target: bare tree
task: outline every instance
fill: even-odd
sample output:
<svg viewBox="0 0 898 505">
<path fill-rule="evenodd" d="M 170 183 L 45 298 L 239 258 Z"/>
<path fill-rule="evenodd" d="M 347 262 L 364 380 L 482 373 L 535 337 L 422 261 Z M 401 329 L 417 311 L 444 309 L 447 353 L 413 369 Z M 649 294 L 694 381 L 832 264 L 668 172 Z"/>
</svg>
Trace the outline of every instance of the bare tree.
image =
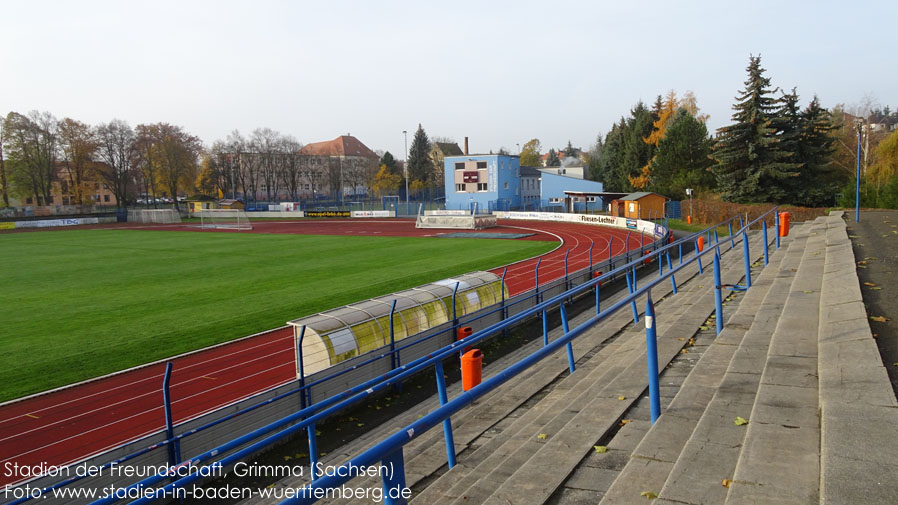
<svg viewBox="0 0 898 505">
<path fill-rule="evenodd" d="M 20 192 L 29 192 L 35 196 L 38 205 L 48 205 L 52 197 L 52 185 L 56 178 L 56 165 L 58 146 L 58 124 L 56 118 L 48 112 L 31 111 L 27 117 L 14 112 L 9 113 L 5 121 L 7 158 L 15 168 L 13 176 L 14 184 L 22 189 Z"/>
<path fill-rule="evenodd" d="M 239 186 L 244 199 L 247 202 L 247 190 L 250 185 L 244 165 L 244 157 L 247 150 L 247 140 L 240 134 L 238 130 L 234 130 L 229 135 L 226 142 L 227 149 L 232 154 L 229 158 L 229 168 L 233 173 L 235 189 Z"/>
<path fill-rule="evenodd" d="M 258 165 L 259 173 L 265 186 L 266 200 L 271 202 L 277 197 L 280 179 L 279 174 L 280 150 L 281 142 L 279 133 L 266 127 L 254 130 L 250 138 L 250 144 L 254 155 L 258 157 Z"/>
<path fill-rule="evenodd" d="M 169 192 L 174 201 L 175 209 L 179 210 L 178 195 L 180 188 L 192 185 L 196 178 L 198 166 L 198 159 L 202 149 L 201 140 L 185 131 L 181 127 L 163 123 L 156 123 L 157 135 L 155 149 L 158 153 L 160 182 Z"/>
<path fill-rule="evenodd" d="M 308 181 L 309 189 L 312 193 L 313 198 L 317 198 L 319 190 L 324 186 L 328 179 L 327 162 L 328 158 L 314 155 L 300 155 L 300 170 L 304 180 Z"/>
<path fill-rule="evenodd" d="M 300 149 L 302 148 L 302 144 L 293 137 L 288 135 L 281 138 L 281 149 L 283 158 L 283 162 L 281 168 L 281 179 L 292 201 L 297 201 L 302 178 Z"/>
<path fill-rule="evenodd" d="M 58 125 L 60 149 L 62 156 L 62 163 L 66 170 L 64 184 L 73 195 L 73 205 L 85 205 L 85 194 L 91 189 L 86 185 L 93 180 L 93 160 L 98 148 L 95 132 L 89 125 L 70 118 L 64 118 Z M 62 193 L 66 193 L 64 186 Z"/>
<path fill-rule="evenodd" d="M 118 208 L 124 208 L 127 202 L 129 185 L 134 175 L 133 168 L 138 161 L 136 137 L 134 132 L 126 122 L 118 119 L 113 119 L 110 123 L 99 125 L 96 129 L 96 134 L 98 145 L 98 156 L 105 164 L 99 168 L 98 173 L 111 188 L 115 196 Z"/>
<path fill-rule="evenodd" d="M 375 178 L 377 173 L 378 165 L 377 160 L 355 157 L 348 157 L 343 160 L 343 180 L 345 185 L 352 188 L 352 194 L 356 195 L 361 188 L 366 190 L 372 185 L 370 184 Z"/>
<path fill-rule="evenodd" d="M 147 205 L 152 201 L 155 208 L 157 195 L 156 186 L 159 162 L 158 155 L 154 147 L 158 133 L 156 125 L 149 125 L 139 124 L 135 129 L 135 159 L 139 174 L 144 186 L 143 192 L 148 198 Z"/>
<path fill-rule="evenodd" d="M 0 120 L 0 193 L 2 193 L 3 207 L 9 207 L 9 188 L 3 149 L 5 142 L 5 121 Z"/>
</svg>

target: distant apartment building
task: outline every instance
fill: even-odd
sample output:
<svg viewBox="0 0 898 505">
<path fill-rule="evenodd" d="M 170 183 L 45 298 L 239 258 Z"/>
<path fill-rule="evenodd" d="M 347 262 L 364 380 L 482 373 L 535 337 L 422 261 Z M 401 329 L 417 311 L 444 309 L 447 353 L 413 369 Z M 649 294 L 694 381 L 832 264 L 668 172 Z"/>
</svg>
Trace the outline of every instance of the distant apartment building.
<svg viewBox="0 0 898 505">
<path fill-rule="evenodd" d="M 44 197 L 33 194 L 22 195 L 18 198 L 10 198 L 10 207 L 52 207 L 61 212 L 63 207 L 70 207 L 78 205 L 87 206 L 117 206 L 117 200 L 114 193 L 111 189 L 96 172 L 99 163 L 92 163 L 90 168 L 84 169 L 80 182 L 68 166 L 61 162 L 57 162 L 49 200 L 45 202 Z M 68 211 L 75 211 L 72 209 L 64 209 Z"/>
</svg>

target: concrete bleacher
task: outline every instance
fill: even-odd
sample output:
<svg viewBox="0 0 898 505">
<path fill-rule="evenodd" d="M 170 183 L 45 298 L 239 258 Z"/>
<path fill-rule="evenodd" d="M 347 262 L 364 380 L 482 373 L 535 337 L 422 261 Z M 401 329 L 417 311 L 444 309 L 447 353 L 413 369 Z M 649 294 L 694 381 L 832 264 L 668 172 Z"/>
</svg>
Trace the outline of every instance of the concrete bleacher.
<svg viewBox="0 0 898 505">
<path fill-rule="evenodd" d="M 898 503 L 898 406 L 869 327 L 856 274 L 854 258 L 841 212 L 796 225 L 778 250 L 771 248 L 770 265 L 763 267 L 760 234 L 751 233 L 752 289 L 727 296 L 723 333 L 715 336 L 713 283 L 708 266 L 700 277 L 695 264 L 677 279 L 681 286 L 675 296 L 666 282 L 652 290 L 656 304 L 662 404 L 661 416 L 653 426 L 649 421 L 644 324 L 634 324 L 631 311 L 623 309 L 573 342 L 577 370 L 569 375 L 566 355 L 561 351 L 452 416 L 457 466 L 448 470 L 441 429 L 431 430 L 404 447 L 407 484 L 414 492 L 412 504 L 592 504 L 647 503 L 666 504 L 767 503 Z M 435 398 L 322 458 L 326 464 L 340 464 L 439 405 Z M 742 246 L 722 254 L 723 284 L 744 283 Z M 486 378 L 543 344 L 537 340 L 483 370 Z M 380 486 L 379 479 L 355 479 L 347 485 L 358 487 Z M 275 485 L 296 487 L 305 479 L 293 479 Z M 574 328 L 591 314 L 586 313 L 570 321 Z M 449 388 L 450 398 L 459 393 L 458 384 Z"/>
</svg>

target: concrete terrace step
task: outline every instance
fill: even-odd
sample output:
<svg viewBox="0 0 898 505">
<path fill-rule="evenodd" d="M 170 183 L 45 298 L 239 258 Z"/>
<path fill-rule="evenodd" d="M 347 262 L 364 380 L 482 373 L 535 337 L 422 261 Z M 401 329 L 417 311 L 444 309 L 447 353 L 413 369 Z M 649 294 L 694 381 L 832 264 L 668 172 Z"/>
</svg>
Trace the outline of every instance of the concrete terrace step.
<svg viewBox="0 0 898 505">
<path fill-rule="evenodd" d="M 797 273 L 787 297 L 783 312 L 770 338 L 769 348 L 752 373 L 761 373 L 751 391 L 744 391 L 754 399 L 734 475 L 726 497 L 728 503 L 813 503 L 818 501 L 819 473 L 819 424 L 816 361 L 820 298 L 824 259 L 825 218 L 818 218 L 812 225 Z"/>
<path fill-rule="evenodd" d="M 853 503 L 898 503 L 898 464 L 895 459 L 898 449 L 898 406 L 871 332 L 861 294 L 853 253 L 841 212 L 833 212 L 826 220 L 826 253 L 821 294 L 821 314 L 818 341 L 819 401 L 821 409 L 821 477 L 820 502 L 826 504 Z"/>
<path fill-rule="evenodd" d="M 729 318 L 723 331 L 706 350 L 696 366 L 689 374 L 672 402 L 638 445 L 621 473 L 605 493 L 601 504 L 633 503 L 645 491 L 659 493 L 671 473 L 688 475 L 687 468 L 678 461 L 684 448 L 691 439 L 699 443 L 713 441 L 715 433 L 707 416 L 704 426 L 700 420 L 709 408 L 719 417 L 722 410 L 730 409 L 731 395 L 718 391 L 718 387 L 729 371 L 734 373 L 743 368 L 742 363 L 758 353 L 753 350 L 749 352 L 741 351 L 739 346 L 743 341 L 750 342 L 763 341 L 765 332 L 769 336 L 782 309 L 785 297 L 793 278 L 807 234 L 799 224 L 779 250 L 773 253 L 770 266 L 762 270 L 742 299 L 736 312 Z M 725 416 L 730 427 L 737 414 Z M 726 491 L 717 480 L 717 486 Z"/>
<path fill-rule="evenodd" d="M 560 412 L 554 405 L 544 410 L 552 417 L 538 416 L 519 429 L 520 434 L 502 442 L 501 448 L 487 447 L 480 448 L 490 454 L 473 470 L 461 475 L 454 468 L 441 479 L 448 479 L 455 484 L 442 494 L 434 491 L 445 487 L 438 483 L 416 497 L 414 503 L 507 503 L 540 503 L 549 497 L 599 439 L 616 426 L 620 417 L 642 394 L 646 388 L 644 344 L 644 331 L 641 324 L 632 329 L 628 342 L 633 342 L 629 355 L 620 354 L 617 367 L 596 375 L 589 389 L 578 395 L 569 395 L 561 401 L 570 403 Z M 695 287 L 696 293 L 676 299 L 682 305 L 680 318 L 659 311 L 659 356 L 663 366 L 679 353 L 685 343 L 677 338 L 682 335 L 691 336 L 713 309 L 712 281 L 707 286 Z M 725 282 L 739 281 L 743 273 L 741 255 L 725 253 Z M 472 485 L 469 475 L 478 478 Z M 686 301 L 694 302 L 687 307 Z M 627 400 L 618 400 L 623 395 Z"/>
<path fill-rule="evenodd" d="M 497 389 L 491 397 L 482 398 L 452 418 L 459 465 L 452 470 L 455 475 L 470 470 L 472 452 L 479 451 L 481 459 L 484 453 L 490 453 L 521 425 L 517 418 L 544 412 L 555 396 L 543 400 L 550 394 L 573 390 L 599 363 L 606 367 L 599 371 L 604 374 L 611 365 L 602 361 L 607 357 L 623 352 L 637 344 L 623 345 L 619 339 L 610 340 L 632 323 L 632 311 L 622 310 L 574 342 L 574 354 L 578 373 L 568 376 L 566 353 L 557 353 L 521 376 Z M 438 479 L 431 483 L 446 468 L 446 457 L 441 430 L 432 430 L 405 447 L 407 485 L 425 489 L 424 503 L 435 491 L 430 488 L 446 491 L 439 486 L 449 481 Z M 522 387 L 526 387 L 530 396 L 521 400 L 515 408 L 509 408 L 501 400 L 508 397 L 522 398 Z M 532 388 L 535 384 L 527 374 L 543 375 L 542 390 Z M 571 321 L 571 327 L 575 327 L 593 315 L 590 311 Z M 686 268 L 678 279 L 688 278 L 697 273 L 697 269 Z M 658 296 L 670 293 L 670 284 L 665 284 L 656 289 Z M 603 301 L 603 306 L 607 306 L 625 295 L 622 294 Z M 366 482 L 360 479 L 352 485 L 377 485 L 371 478 Z M 515 356 L 515 360 L 503 360 L 503 364 L 493 370 L 500 370 L 522 356 Z M 534 351 L 542 342 L 533 342 L 527 349 L 526 355 Z M 550 340 L 558 337 L 561 333 L 560 328 L 550 332 Z M 476 420 L 472 423 L 464 421 L 469 416 Z M 425 454 L 419 454 L 418 448 L 423 445 Z"/>
<path fill-rule="evenodd" d="M 507 427 L 512 419 L 505 419 L 516 410 L 527 408 L 525 402 L 533 402 L 540 397 L 540 391 L 568 376 L 566 352 L 559 352 L 543 361 L 540 367 L 533 367 L 516 380 L 506 384 L 480 399 L 471 406 L 452 417 L 454 439 L 460 462 L 466 452 L 474 449 Z M 413 486 L 446 467 L 446 453 L 441 429 L 433 429 L 404 447 L 408 485 Z M 322 455 L 321 462 L 327 464 L 339 464 L 368 448 L 398 429 L 412 422 L 422 413 L 432 411 L 440 405 L 434 396 L 415 408 L 396 417 L 393 422 L 385 424 L 355 439 L 329 454 Z M 608 319 L 594 331 L 574 342 L 574 354 L 578 370 L 586 371 L 601 361 L 594 356 L 606 345 L 614 349 L 621 345 L 610 340 L 632 322 L 632 313 L 627 309 Z M 484 368 L 484 378 L 488 378 L 542 346 L 539 338 Z M 298 487 L 311 480 L 307 477 L 286 479 L 274 484 L 279 487 Z M 570 319 L 571 327 L 576 327 L 594 314 L 588 310 Z M 677 277 L 680 284 L 698 273 L 695 268 L 687 268 Z M 367 479 L 353 479 L 351 486 L 364 486 L 379 485 L 378 481 Z M 615 295 L 602 297 L 603 307 L 626 296 L 625 291 Z M 462 392 L 458 383 L 447 386 L 450 399 Z M 573 387 L 576 381 L 587 375 L 573 374 L 566 387 Z M 655 290 L 659 296 L 670 292 L 670 285 L 666 284 Z M 560 327 L 549 331 L 550 341 L 563 333 Z M 260 503 L 256 498 L 247 503 Z"/>
</svg>

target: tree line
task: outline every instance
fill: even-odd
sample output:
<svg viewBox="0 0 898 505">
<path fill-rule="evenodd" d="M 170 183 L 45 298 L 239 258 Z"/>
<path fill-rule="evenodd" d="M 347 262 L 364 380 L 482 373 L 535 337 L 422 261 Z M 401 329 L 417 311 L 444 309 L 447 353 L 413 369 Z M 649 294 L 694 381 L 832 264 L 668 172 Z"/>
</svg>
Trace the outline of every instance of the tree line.
<svg viewBox="0 0 898 505">
<path fill-rule="evenodd" d="M 59 184 L 71 198 L 70 205 L 87 205 L 93 203 L 90 197 L 94 192 L 94 184 L 101 181 L 114 193 L 118 207 L 124 206 L 136 189 L 147 194 L 176 196 L 185 188 L 192 188 L 202 147 L 200 140 L 180 127 L 166 123 L 142 124 L 133 129 L 125 122 L 117 119 L 94 126 L 69 118 L 58 119 L 49 112 L 32 111 L 25 115 L 11 111 L 0 123 L 0 189 L 3 205 L 9 207 L 11 197 L 33 197 L 38 205 L 50 205 L 53 201 L 54 184 Z"/>
<path fill-rule="evenodd" d="M 659 96 L 651 108 L 640 101 L 603 136 L 599 135 L 588 157 L 591 178 L 603 182 L 607 191 L 653 191 L 675 199 L 684 199 L 686 188 L 693 188 L 697 193 L 716 194 L 726 201 L 741 203 L 770 202 L 809 206 L 853 205 L 854 163 L 857 129 L 843 105 L 830 110 L 823 108 L 815 95 L 803 109 L 799 104 L 799 96 L 795 87 L 788 91 L 773 87 L 761 64 L 760 56 L 751 56 L 747 69 L 748 77 L 733 106 L 732 124 L 720 128 L 713 137 L 706 127 L 707 116 L 700 113 L 695 96 L 689 91 L 679 98 L 673 90 L 664 97 Z M 887 135 L 888 128 L 898 122 L 898 115 L 888 110 L 871 108 L 855 113 L 866 125 L 865 139 L 873 139 L 873 145 L 861 145 L 865 162 L 870 168 L 865 185 L 870 206 L 895 206 L 886 202 L 897 188 L 898 132 Z M 874 132 L 870 125 L 879 125 Z"/>
</svg>

